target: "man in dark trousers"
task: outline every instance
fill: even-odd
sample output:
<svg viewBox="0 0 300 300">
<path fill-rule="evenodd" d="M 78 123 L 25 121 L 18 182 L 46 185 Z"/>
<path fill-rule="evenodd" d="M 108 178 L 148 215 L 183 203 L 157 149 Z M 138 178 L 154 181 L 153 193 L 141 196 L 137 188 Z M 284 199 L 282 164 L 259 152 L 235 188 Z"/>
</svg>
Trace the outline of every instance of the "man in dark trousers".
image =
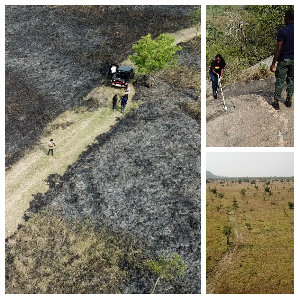
<svg viewBox="0 0 300 300">
<path fill-rule="evenodd" d="M 53 140 L 54 139 L 50 139 L 49 144 L 48 142 L 48 147 L 49 151 L 48 149 L 48 155 L 51 153 L 53 157 L 53 150 L 56 146 L 56 145 Z"/>
<path fill-rule="evenodd" d="M 117 95 L 114 95 L 113 100 L 113 105 L 112 109 L 115 110 L 118 98 L 117 99 Z"/>
<path fill-rule="evenodd" d="M 281 95 L 284 82 L 286 81 L 287 85 L 287 97 L 285 103 L 284 103 L 286 107 L 291 107 L 292 102 L 291 101 L 294 91 L 294 10 L 290 10 L 286 12 L 284 20 L 285 20 L 286 26 L 278 31 L 277 38 L 277 46 L 275 50 L 272 65 L 270 66 L 270 70 L 275 73 L 276 81 L 275 85 L 274 100 L 272 104 L 275 110 L 279 110 L 279 100 L 281 99 Z M 275 65 L 277 61 L 277 66 L 275 71 Z"/>
<path fill-rule="evenodd" d="M 123 114 L 128 100 L 128 96 L 127 95 L 123 95 L 125 96 L 122 96 L 121 101 L 121 111 Z"/>
<path fill-rule="evenodd" d="M 224 58 L 219 54 L 218 53 L 215 57 L 215 61 L 214 59 L 211 63 L 211 66 L 209 72 L 212 82 L 213 96 L 216 100 L 217 98 L 217 93 L 219 82 L 223 77 L 224 73 L 224 69 L 226 64 Z"/>
</svg>

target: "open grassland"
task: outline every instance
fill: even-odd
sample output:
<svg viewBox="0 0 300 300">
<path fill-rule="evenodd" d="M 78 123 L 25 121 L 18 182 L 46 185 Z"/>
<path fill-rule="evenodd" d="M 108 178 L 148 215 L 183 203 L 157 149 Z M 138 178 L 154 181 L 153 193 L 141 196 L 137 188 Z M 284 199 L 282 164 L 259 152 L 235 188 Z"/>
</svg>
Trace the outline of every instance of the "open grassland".
<svg viewBox="0 0 300 300">
<path fill-rule="evenodd" d="M 286 180 L 254 181 L 244 182 L 215 180 L 207 183 L 206 233 L 207 287 L 207 293 L 293 293 L 294 289 L 294 212 L 293 208 L 294 198 L 294 182 Z M 227 244 L 227 238 L 224 232 L 224 226 L 230 229 L 229 238 L 229 244 Z"/>
</svg>

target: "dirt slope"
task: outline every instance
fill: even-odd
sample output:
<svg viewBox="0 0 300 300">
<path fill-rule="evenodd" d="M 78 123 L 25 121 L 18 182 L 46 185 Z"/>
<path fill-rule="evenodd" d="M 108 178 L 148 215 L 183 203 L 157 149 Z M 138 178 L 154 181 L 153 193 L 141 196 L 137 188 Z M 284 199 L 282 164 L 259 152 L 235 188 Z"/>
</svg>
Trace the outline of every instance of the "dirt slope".
<svg viewBox="0 0 300 300">
<path fill-rule="evenodd" d="M 290 108 L 285 107 L 282 100 L 279 111 L 275 111 L 271 105 L 273 98 L 274 85 L 275 79 L 270 77 L 270 79 L 246 82 L 243 82 L 228 86 L 223 89 L 226 105 L 229 111 L 224 111 L 222 98 L 220 91 L 217 101 L 210 95 L 207 96 L 206 107 L 206 145 L 209 147 L 294 147 L 294 107 Z M 283 92 L 283 100 L 285 96 Z"/>
</svg>

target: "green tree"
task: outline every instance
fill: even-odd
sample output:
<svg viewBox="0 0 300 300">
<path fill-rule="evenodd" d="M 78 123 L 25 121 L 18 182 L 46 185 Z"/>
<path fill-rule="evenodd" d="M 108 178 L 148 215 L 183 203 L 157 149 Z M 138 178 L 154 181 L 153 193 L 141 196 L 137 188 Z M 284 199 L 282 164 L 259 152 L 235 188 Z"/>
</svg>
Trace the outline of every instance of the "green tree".
<svg viewBox="0 0 300 300">
<path fill-rule="evenodd" d="M 240 193 L 244 199 L 245 195 L 246 197 L 246 190 L 247 189 L 243 188 L 240 190 Z"/>
<path fill-rule="evenodd" d="M 163 279 L 170 280 L 176 276 L 183 276 L 185 275 L 185 271 L 187 267 L 182 260 L 181 256 L 177 254 L 173 254 L 170 259 L 165 257 L 166 256 L 161 256 L 158 261 L 152 260 L 147 260 L 145 264 L 150 270 L 156 274 L 157 278 L 157 279 L 151 291 L 151 295 L 152 294 L 154 293 L 156 288 L 159 281 Z"/>
<path fill-rule="evenodd" d="M 227 245 L 228 245 L 230 244 L 229 239 L 229 238 L 231 235 L 232 231 L 232 227 L 227 225 L 225 225 L 222 230 L 222 233 L 226 236 L 227 240 Z"/>
<path fill-rule="evenodd" d="M 137 66 L 140 73 L 144 73 L 146 75 L 154 74 L 153 73 L 167 68 L 174 67 L 178 62 L 178 55 L 175 54 L 182 49 L 181 46 L 176 46 L 174 43 L 176 39 L 171 36 L 163 33 L 155 39 L 152 39 L 151 34 L 144 36 L 132 47 L 136 54 L 129 56 L 130 60 Z"/>
</svg>

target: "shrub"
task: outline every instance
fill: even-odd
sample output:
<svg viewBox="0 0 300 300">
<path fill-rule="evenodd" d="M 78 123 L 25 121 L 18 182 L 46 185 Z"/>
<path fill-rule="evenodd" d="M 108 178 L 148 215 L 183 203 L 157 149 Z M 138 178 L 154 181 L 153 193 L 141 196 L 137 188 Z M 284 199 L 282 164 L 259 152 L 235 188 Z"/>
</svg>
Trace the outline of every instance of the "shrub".
<svg viewBox="0 0 300 300">
<path fill-rule="evenodd" d="M 173 254 L 171 258 L 166 258 L 165 256 L 161 256 L 158 261 L 152 260 L 147 260 L 145 264 L 150 270 L 156 274 L 157 278 L 157 279 L 151 291 L 151 295 L 152 294 L 154 293 L 157 286 L 158 282 L 162 279 L 170 280 L 176 276 L 183 276 L 185 275 L 185 271 L 187 267 L 182 260 L 181 256 L 177 254 Z"/>
</svg>

